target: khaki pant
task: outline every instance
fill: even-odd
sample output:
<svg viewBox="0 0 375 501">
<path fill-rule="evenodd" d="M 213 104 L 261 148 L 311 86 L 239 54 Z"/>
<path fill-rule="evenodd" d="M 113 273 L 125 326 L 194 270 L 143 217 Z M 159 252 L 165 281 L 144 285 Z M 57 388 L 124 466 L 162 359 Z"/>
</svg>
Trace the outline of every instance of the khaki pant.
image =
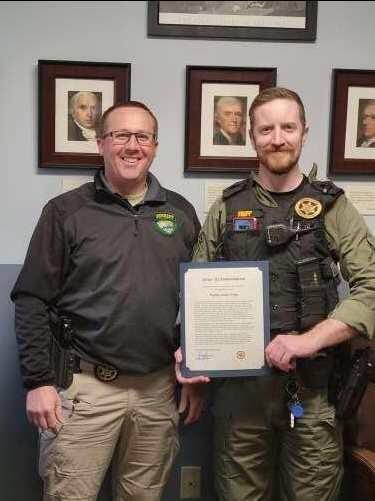
<svg viewBox="0 0 375 501">
<path fill-rule="evenodd" d="M 341 434 L 335 420 L 334 409 L 327 401 L 326 391 L 301 388 L 299 396 L 304 408 L 304 416 L 296 420 L 294 429 L 290 429 L 289 423 L 290 415 L 287 407 L 284 387 L 286 378 L 281 375 L 261 378 L 249 378 L 242 380 L 228 380 L 216 387 L 214 400 L 215 418 L 215 449 L 214 456 L 216 488 L 220 501 L 333 501 L 338 497 L 342 476 L 342 453 Z"/>
<path fill-rule="evenodd" d="M 113 499 L 117 501 L 156 501 L 160 499 L 178 449 L 178 439 L 177 432 L 178 416 L 174 395 L 175 379 L 171 368 L 144 376 L 122 375 L 112 383 L 105 383 L 94 378 L 92 365 L 84 363 L 83 372 L 75 375 L 71 387 L 61 392 L 64 422 L 57 435 L 48 430 L 40 433 L 40 450 L 39 471 L 44 483 L 44 501 L 92 501 L 96 499 L 109 464 L 113 457 Z"/>
</svg>

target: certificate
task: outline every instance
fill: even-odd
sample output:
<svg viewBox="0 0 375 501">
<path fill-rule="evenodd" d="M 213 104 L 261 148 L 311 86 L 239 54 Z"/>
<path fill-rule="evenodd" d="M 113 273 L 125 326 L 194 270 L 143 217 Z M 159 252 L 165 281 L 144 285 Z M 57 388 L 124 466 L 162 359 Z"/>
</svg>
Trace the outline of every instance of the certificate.
<svg viewBox="0 0 375 501">
<path fill-rule="evenodd" d="M 197 375 L 206 375 L 212 377 L 258 376 L 268 372 L 265 359 L 265 349 L 270 337 L 268 261 L 242 261 L 227 262 L 193 263 L 184 263 L 180 265 L 180 274 L 182 298 L 181 305 L 181 346 L 183 355 L 182 376 L 189 377 Z"/>
</svg>

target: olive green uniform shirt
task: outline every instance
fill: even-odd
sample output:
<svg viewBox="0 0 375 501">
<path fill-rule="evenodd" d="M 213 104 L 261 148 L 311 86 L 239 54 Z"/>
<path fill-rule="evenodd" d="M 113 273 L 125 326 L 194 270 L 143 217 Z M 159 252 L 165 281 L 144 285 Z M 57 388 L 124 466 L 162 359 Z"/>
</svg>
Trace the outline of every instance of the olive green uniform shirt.
<svg viewBox="0 0 375 501">
<path fill-rule="evenodd" d="M 329 317 L 339 320 L 354 328 L 366 337 L 375 338 L 375 239 L 370 233 L 363 218 L 343 193 L 326 213 L 325 220 L 325 231 L 329 247 L 338 259 L 342 276 L 348 282 L 350 293 L 336 307 Z M 226 209 L 224 200 L 220 196 L 212 206 L 200 233 L 194 252 L 193 261 L 198 262 L 214 261 L 218 245 L 225 228 L 226 218 Z M 273 207 L 278 206 L 271 194 L 258 183 L 256 176 L 251 176 L 254 190 L 259 201 L 266 207 Z"/>
</svg>

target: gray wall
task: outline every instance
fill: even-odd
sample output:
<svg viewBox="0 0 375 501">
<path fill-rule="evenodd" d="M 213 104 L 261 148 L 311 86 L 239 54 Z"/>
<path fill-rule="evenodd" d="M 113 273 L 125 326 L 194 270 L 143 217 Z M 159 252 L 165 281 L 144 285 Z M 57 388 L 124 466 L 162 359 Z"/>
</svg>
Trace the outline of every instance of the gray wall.
<svg viewBox="0 0 375 501">
<path fill-rule="evenodd" d="M 61 191 L 62 171 L 39 171 L 37 163 L 37 59 L 46 59 L 109 62 L 127 62 L 132 64 L 131 95 L 133 99 L 145 101 L 154 109 L 160 120 L 160 150 L 152 169 L 165 186 L 183 193 L 196 207 L 201 218 L 203 214 L 203 183 L 207 175 L 183 176 L 185 92 L 185 65 L 278 67 L 277 84 L 294 88 L 304 100 L 311 126 L 309 141 L 304 150 L 301 165 L 307 172 L 314 161 L 318 163 L 320 176 L 326 176 L 329 138 L 330 85 L 332 67 L 375 69 L 374 51 L 375 43 L 375 2 L 319 2 L 317 40 L 314 44 L 210 40 L 148 39 L 146 35 L 146 2 L 0 2 L 0 133 L 1 149 L 0 220 L 1 234 L 0 259 L 0 316 L 2 337 L 0 343 L 1 451 L 0 461 L 2 500 L 37 501 L 39 489 L 34 458 L 36 439 L 26 423 L 12 327 L 12 309 L 8 299 L 8 293 L 18 271 L 16 264 L 22 263 L 30 236 L 44 202 Z M 209 464 L 209 418 L 199 426 L 182 431 L 183 449 L 180 459 L 181 464 Z M 178 476 L 176 469 L 166 497 L 168 501 L 177 499 Z M 205 471 L 205 501 L 211 499 L 209 483 L 210 471 Z M 375 218 L 367 218 L 369 225 L 375 228 Z M 372 175 L 356 180 L 372 182 Z M 82 170 L 68 174 L 86 174 Z"/>
<path fill-rule="evenodd" d="M 18 368 L 18 361 L 15 337 L 13 331 L 13 309 L 10 304 L 9 291 L 13 284 L 20 267 L 16 265 L 0 265 L 0 314 L 1 324 L 0 375 L 0 447 L 2 452 L 0 458 L 0 497 L 5 501 L 18 500 L 16 501 L 39 500 L 36 495 L 39 491 L 40 487 L 36 472 L 36 464 L 35 455 L 37 440 L 37 433 L 28 426 L 24 409 L 24 393 Z"/>
</svg>

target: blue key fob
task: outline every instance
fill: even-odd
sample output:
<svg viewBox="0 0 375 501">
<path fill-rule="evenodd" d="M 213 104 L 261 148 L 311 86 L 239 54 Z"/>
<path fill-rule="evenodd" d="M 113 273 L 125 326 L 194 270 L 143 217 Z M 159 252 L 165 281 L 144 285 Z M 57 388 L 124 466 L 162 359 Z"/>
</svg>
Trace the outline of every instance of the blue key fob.
<svg viewBox="0 0 375 501">
<path fill-rule="evenodd" d="M 293 415 L 295 418 L 299 418 L 303 416 L 304 414 L 304 410 L 301 404 L 292 404 L 290 407 L 290 411 Z"/>
</svg>

